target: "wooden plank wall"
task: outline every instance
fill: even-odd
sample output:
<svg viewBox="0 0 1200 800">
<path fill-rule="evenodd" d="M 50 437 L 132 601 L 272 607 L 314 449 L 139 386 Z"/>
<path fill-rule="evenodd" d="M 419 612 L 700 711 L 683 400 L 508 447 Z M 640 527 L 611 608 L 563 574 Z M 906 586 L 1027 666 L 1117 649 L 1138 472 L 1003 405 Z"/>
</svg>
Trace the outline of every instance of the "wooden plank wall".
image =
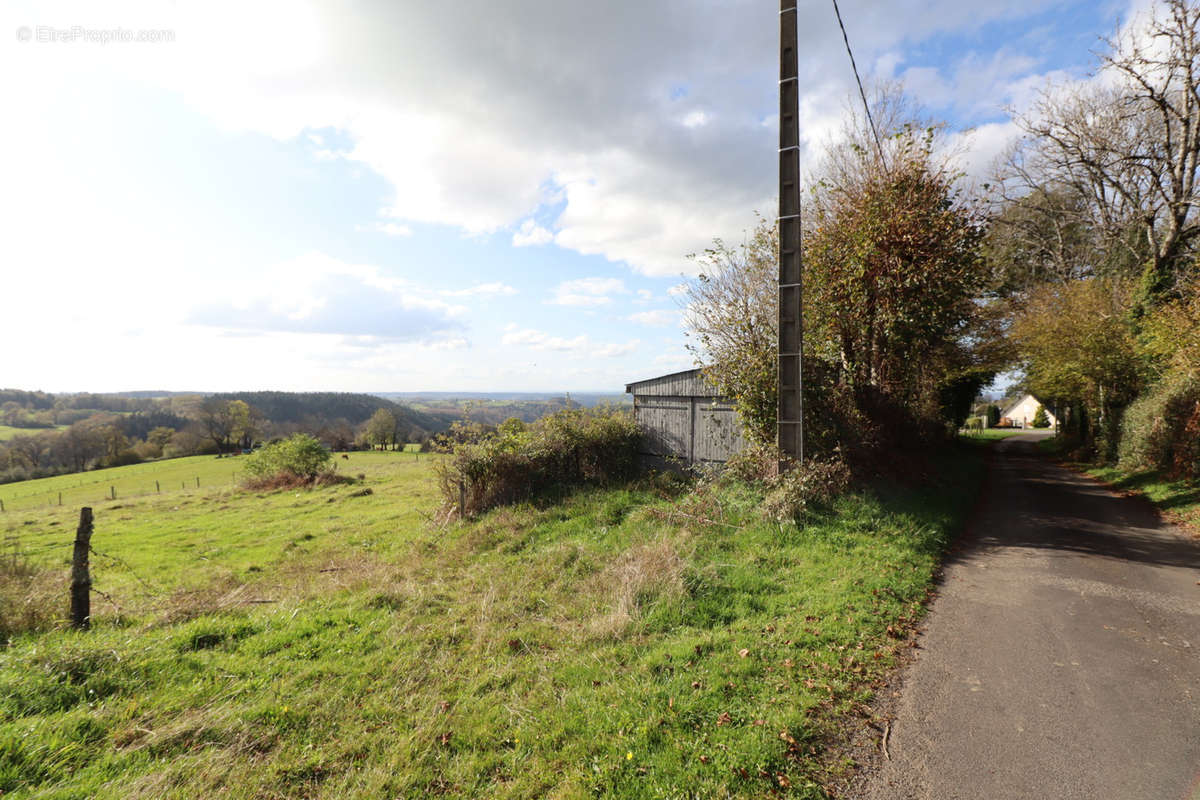
<svg viewBox="0 0 1200 800">
<path fill-rule="evenodd" d="M 634 398 L 635 418 L 646 434 L 643 447 L 644 452 L 649 455 L 679 458 L 688 462 L 723 462 L 743 447 L 745 442 L 732 405 L 709 397 L 679 396 L 646 396 L 638 394 Z"/>
</svg>

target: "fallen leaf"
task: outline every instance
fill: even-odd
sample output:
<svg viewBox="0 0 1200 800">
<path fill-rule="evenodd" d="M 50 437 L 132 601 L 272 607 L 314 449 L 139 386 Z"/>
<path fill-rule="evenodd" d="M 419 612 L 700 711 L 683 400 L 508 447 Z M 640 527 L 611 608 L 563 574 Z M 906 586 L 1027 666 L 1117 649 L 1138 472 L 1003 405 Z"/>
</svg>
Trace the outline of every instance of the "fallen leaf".
<svg viewBox="0 0 1200 800">
<path fill-rule="evenodd" d="M 731 722 L 731 715 L 727 712 L 723 712 L 719 715 L 716 723 L 718 727 Z"/>
<path fill-rule="evenodd" d="M 749 654 L 750 650 L 744 648 L 738 651 L 738 655 L 742 658 L 746 658 Z"/>
</svg>

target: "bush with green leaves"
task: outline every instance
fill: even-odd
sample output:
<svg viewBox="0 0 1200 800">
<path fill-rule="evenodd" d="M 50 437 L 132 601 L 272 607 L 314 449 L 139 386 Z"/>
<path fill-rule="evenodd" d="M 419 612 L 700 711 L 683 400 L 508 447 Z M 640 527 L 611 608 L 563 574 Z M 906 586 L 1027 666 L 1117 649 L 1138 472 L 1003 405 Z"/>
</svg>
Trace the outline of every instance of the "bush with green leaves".
<svg viewBox="0 0 1200 800">
<path fill-rule="evenodd" d="M 328 468 L 332 455 L 317 438 L 305 433 L 297 433 L 285 439 L 268 444 L 247 458 L 244 468 L 248 475 L 256 479 L 268 479 L 278 476 L 311 481 Z"/>
<path fill-rule="evenodd" d="M 601 408 L 564 410 L 526 425 L 514 419 L 504 423 L 492 434 L 478 440 L 462 442 L 454 447 L 451 456 L 436 466 L 440 486 L 447 508 L 468 516 L 494 507 L 540 496 L 552 496 L 569 487 L 607 484 L 631 478 L 637 471 L 637 452 L 641 434 L 629 411 Z"/>
<path fill-rule="evenodd" d="M 1033 428 L 1046 428 L 1050 427 L 1050 422 L 1044 406 L 1039 405 L 1036 411 L 1031 424 Z"/>
<path fill-rule="evenodd" d="M 1200 379 L 1178 376 L 1159 383 L 1126 408 L 1122 419 L 1119 461 L 1122 467 L 1130 469 L 1158 469 L 1175 477 L 1195 479 L 1200 477 Z"/>
</svg>

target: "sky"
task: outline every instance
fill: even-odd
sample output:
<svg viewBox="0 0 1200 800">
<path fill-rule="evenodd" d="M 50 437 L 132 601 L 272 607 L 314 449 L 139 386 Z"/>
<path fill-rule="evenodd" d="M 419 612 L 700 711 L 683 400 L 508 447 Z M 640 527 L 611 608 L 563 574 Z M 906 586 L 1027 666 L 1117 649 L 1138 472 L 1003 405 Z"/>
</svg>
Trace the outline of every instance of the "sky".
<svg viewBox="0 0 1200 800">
<path fill-rule="evenodd" d="M 680 285 L 696 272 L 688 256 L 718 237 L 737 244 L 759 214 L 773 215 L 777 141 L 778 5 L 764 0 L 496 0 L 352 2 L 18 2 L 0 8 L 0 238 L 6 250 L 0 284 L 0 386 L 59 391 L 622 391 L 626 383 L 692 367 L 680 318 Z M 1147 0 L 841 0 L 843 17 L 864 80 L 898 80 L 929 113 L 948 122 L 968 175 L 979 180 L 1016 133 L 1005 109 L 1025 107 L 1048 82 L 1087 80 L 1100 43 Z M 855 85 L 831 3 L 801 0 L 801 125 L 806 165 L 838 134 Z"/>
</svg>

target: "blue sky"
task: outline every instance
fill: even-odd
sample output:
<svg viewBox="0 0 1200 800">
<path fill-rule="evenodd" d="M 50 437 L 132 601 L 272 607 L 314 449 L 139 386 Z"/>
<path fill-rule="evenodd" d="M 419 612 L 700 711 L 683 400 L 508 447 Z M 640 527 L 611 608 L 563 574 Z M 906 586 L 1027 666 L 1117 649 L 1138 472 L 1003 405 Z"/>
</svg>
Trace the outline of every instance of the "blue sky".
<svg viewBox="0 0 1200 800">
<path fill-rule="evenodd" d="M 5 343 L 0 384 L 57 391 L 289 389 L 364 391 L 621 391 L 623 383 L 692 366 L 679 320 L 678 286 L 693 270 L 686 257 L 718 235 L 732 242 L 774 203 L 776 7 L 758 0 L 587 3 L 514 0 L 506 3 L 10 3 L 5 6 L 0 91 L 9 114 L 0 130 L 0 210 L 7 250 L 0 332 Z M 1098 41 L 1144 4 L 1098 2 L 845 2 L 843 14 L 865 78 L 901 79 L 915 99 L 952 125 L 967 173 L 978 179 L 1015 133 L 1003 108 L 1024 106 L 1047 81 L 1086 80 Z M 803 129 L 809 158 L 837 133 L 853 82 L 831 6 L 806 1 L 802 6 Z"/>
</svg>

